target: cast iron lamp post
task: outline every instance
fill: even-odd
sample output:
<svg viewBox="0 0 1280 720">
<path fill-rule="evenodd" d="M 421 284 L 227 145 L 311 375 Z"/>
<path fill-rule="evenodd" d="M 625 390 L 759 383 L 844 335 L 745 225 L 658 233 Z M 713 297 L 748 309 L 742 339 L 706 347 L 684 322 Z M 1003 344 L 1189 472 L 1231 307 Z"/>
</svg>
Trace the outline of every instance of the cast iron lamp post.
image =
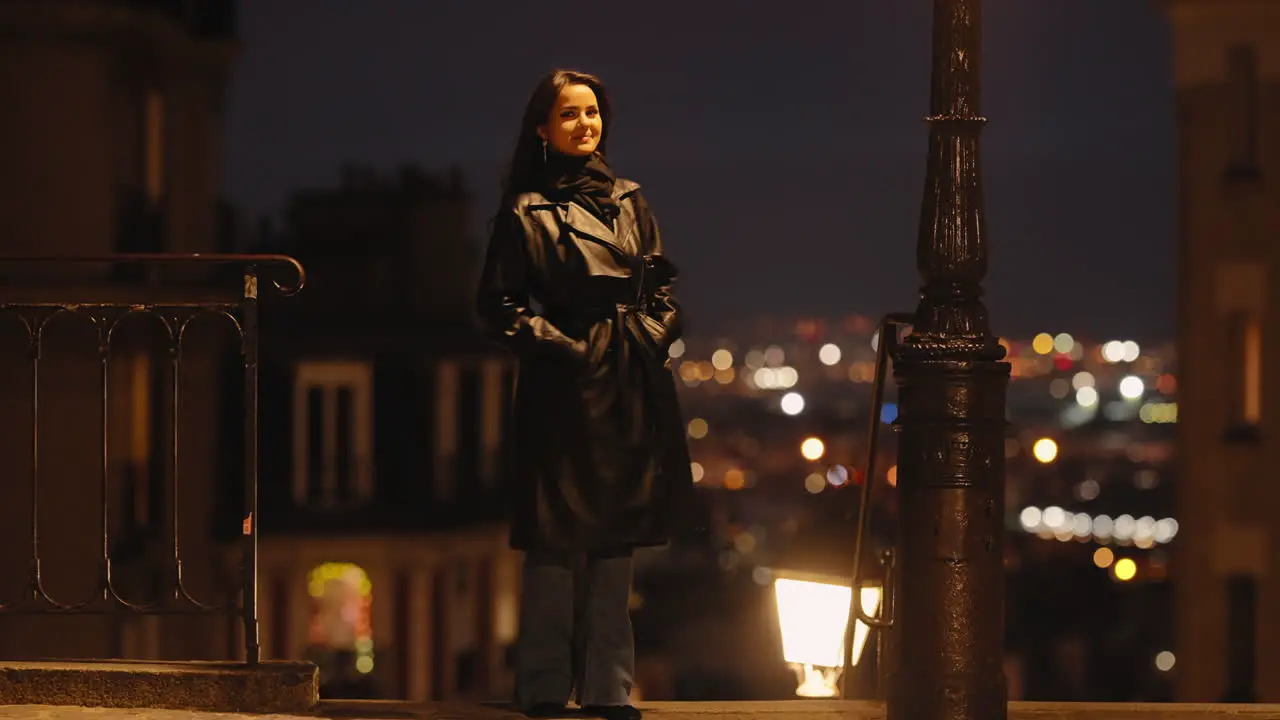
<svg viewBox="0 0 1280 720">
<path fill-rule="evenodd" d="M 894 375 L 899 387 L 899 534 L 896 547 L 895 662 L 889 681 L 888 720 L 1001 720 L 1006 717 L 1006 686 L 1003 671 L 1004 609 L 1003 551 L 1005 403 L 1009 372 L 1002 348 L 990 330 L 981 287 L 987 268 L 979 161 L 979 134 L 985 122 L 980 113 L 981 0 L 934 0 L 933 57 L 930 101 L 928 161 L 916 257 L 923 284 L 912 330 L 894 352 Z"/>
</svg>

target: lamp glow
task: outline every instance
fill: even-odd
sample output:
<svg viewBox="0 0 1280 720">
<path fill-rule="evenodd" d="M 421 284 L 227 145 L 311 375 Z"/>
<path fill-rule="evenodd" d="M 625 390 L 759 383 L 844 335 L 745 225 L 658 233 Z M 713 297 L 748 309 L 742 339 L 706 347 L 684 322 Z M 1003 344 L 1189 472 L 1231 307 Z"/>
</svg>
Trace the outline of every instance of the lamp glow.
<svg viewBox="0 0 1280 720">
<path fill-rule="evenodd" d="M 837 684 L 843 669 L 844 639 L 848 621 L 852 592 L 849 584 L 797 577 L 780 577 L 774 582 L 781 630 L 784 661 L 792 666 L 798 677 L 797 697 L 837 697 L 839 692 Z M 868 584 L 860 589 L 860 603 L 865 614 L 874 616 L 881 603 L 882 587 Z M 852 665 L 858 664 L 871 628 L 860 620 L 854 623 Z"/>
</svg>

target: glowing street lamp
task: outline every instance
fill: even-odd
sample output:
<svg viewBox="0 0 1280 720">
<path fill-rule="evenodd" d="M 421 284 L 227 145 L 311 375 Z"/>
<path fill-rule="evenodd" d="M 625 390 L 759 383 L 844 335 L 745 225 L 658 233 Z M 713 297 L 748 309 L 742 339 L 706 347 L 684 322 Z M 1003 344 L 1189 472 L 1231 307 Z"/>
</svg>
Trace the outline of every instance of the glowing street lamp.
<svg viewBox="0 0 1280 720">
<path fill-rule="evenodd" d="M 844 642 L 850 614 L 851 586 L 848 580 L 823 575 L 778 571 L 774 585 L 781 631 L 784 659 L 797 674 L 797 697 L 827 698 L 839 696 L 838 683 L 844 667 Z M 876 616 L 882 597 L 882 585 L 869 582 L 860 588 L 860 603 L 865 616 Z M 870 627 L 858 619 L 854 625 L 852 665 L 858 664 L 870 632 Z"/>
</svg>

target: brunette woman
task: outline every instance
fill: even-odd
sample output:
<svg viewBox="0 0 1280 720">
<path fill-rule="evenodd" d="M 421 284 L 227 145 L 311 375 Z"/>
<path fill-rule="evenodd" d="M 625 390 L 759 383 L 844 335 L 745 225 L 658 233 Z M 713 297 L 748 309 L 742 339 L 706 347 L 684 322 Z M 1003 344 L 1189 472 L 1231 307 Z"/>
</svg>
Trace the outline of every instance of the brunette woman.
<svg viewBox="0 0 1280 720">
<path fill-rule="evenodd" d="M 629 704 L 634 672 L 634 643 L 629 611 L 634 548 L 666 544 L 676 517 L 687 507 L 693 479 L 667 349 L 681 335 L 681 310 L 671 291 L 676 271 L 665 255 L 657 224 L 636 183 L 616 177 L 605 158 L 612 110 L 605 88 L 598 77 L 561 69 L 542 79 L 528 102 L 490 239 L 478 297 L 478 310 L 487 327 L 516 353 L 520 362 L 506 470 L 512 524 L 511 545 L 525 552 L 515 687 L 516 702 L 530 716 L 555 717 L 573 695 L 587 713 L 610 719 L 640 718 L 640 712 Z"/>
</svg>

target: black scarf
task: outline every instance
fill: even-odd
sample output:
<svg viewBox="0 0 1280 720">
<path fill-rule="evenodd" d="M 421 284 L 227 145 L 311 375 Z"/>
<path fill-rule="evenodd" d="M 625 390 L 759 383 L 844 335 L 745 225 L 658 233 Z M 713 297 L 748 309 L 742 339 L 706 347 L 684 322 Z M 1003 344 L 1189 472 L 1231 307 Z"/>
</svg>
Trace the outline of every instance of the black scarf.
<svg viewBox="0 0 1280 720">
<path fill-rule="evenodd" d="M 587 157 L 566 156 L 548 149 L 544 181 L 546 194 L 551 199 L 559 201 L 573 201 L 580 204 L 607 225 L 611 225 L 620 211 L 613 197 L 613 188 L 616 177 L 602 156 L 597 153 Z"/>
</svg>

